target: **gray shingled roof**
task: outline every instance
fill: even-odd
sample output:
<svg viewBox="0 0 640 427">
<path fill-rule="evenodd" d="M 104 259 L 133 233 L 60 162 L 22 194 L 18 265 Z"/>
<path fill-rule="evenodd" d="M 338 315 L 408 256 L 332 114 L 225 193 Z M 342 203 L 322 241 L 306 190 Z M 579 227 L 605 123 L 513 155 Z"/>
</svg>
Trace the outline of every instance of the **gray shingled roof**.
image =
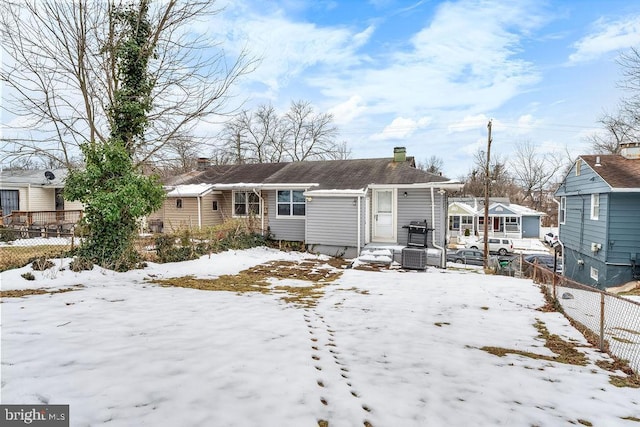
<svg viewBox="0 0 640 427">
<path fill-rule="evenodd" d="M 64 186 L 64 181 L 67 176 L 67 170 L 63 169 L 58 169 L 42 170 L 0 170 L 0 184 L 6 186 L 15 185 L 17 186 L 30 184 L 31 185 L 43 185 L 60 188 Z M 54 179 L 49 180 L 44 176 L 47 171 L 54 173 Z"/>
<path fill-rule="evenodd" d="M 617 188 L 636 189 L 640 188 L 640 159 L 627 159 L 620 155 L 582 155 L 581 158 L 599 175 L 613 188 Z M 596 166 L 596 161 L 598 157 L 600 161 L 599 166 Z"/>
<path fill-rule="evenodd" d="M 204 171 L 189 177 L 181 184 L 197 184 L 201 183 L 218 184 L 252 183 L 271 184 L 291 184 L 314 183 L 320 184 L 313 189 L 361 189 L 371 184 L 408 184 L 449 181 L 447 178 L 417 169 L 413 166 L 410 160 L 403 162 L 394 162 L 392 158 L 382 159 L 367 159 L 339 160 L 254 164 L 212 166 Z"/>
</svg>

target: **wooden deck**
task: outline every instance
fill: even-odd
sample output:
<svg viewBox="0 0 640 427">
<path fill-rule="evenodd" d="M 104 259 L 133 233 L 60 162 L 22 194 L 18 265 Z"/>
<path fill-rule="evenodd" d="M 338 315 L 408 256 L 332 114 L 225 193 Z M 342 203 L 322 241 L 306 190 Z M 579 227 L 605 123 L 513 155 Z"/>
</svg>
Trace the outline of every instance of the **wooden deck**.
<svg viewBox="0 0 640 427">
<path fill-rule="evenodd" d="M 24 237 L 35 237 L 40 236 L 45 237 L 72 233 L 74 228 L 82 218 L 83 214 L 83 210 L 59 210 L 55 211 L 14 211 L 9 215 L 3 217 L 3 225 L 8 228 L 19 230 Z"/>
</svg>

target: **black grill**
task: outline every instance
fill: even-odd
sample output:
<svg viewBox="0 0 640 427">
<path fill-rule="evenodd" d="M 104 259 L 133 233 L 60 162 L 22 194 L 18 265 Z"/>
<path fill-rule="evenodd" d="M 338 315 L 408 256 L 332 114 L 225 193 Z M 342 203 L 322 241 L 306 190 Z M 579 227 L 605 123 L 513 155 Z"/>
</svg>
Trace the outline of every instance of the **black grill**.
<svg viewBox="0 0 640 427">
<path fill-rule="evenodd" d="M 427 244 L 428 232 L 434 230 L 428 228 L 427 223 L 427 219 L 423 221 L 411 221 L 408 226 L 403 227 L 408 229 L 408 233 L 407 246 L 418 247 L 422 247 L 426 248 Z"/>
</svg>

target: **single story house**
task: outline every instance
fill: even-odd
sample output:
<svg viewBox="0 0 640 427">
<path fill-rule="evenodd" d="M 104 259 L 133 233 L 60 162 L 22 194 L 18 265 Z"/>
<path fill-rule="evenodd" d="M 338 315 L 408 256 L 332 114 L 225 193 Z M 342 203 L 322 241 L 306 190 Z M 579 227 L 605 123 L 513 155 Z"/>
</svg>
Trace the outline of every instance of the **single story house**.
<svg viewBox="0 0 640 427">
<path fill-rule="evenodd" d="M 626 143 L 621 145 L 621 154 L 609 155 L 585 155 L 578 157 L 565 177 L 555 194 L 559 204 L 559 238 L 563 247 L 564 267 L 564 275 L 573 280 L 600 288 L 619 286 L 635 280 L 640 280 L 640 221 L 638 217 L 640 213 L 640 143 Z"/>
<path fill-rule="evenodd" d="M 72 202 L 64 199 L 63 193 L 64 183 L 68 172 L 64 169 L 56 169 L 52 170 L 0 170 L 0 206 L 2 210 L 3 223 L 14 221 L 23 222 L 29 225 L 35 222 L 44 224 L 58 221 L 75 222 L 79 219 L 84 208 L 80 202 Z"/>
<path fill-rule="evenodd" d="M 395 147 L 393 158 L 336 160 L 230 165 L 214 165 L 174 178 L 167 187 L 170 191 L 164 208 L 150 216 L 150 220 L 161 221 L 172 230 L 179 224 L 191 227 L 204 227 L 218 224 L 228 218 L 253 216 L 264 232 L 268 232 L 276 240 L 304 242 L 310 251 L 332 255 L 341 255 L 349 258 L 357 256 L 365 245 L 406 245 L 408 241 L 408 225 L 413 221 L 428 221 L 428 246 L 440 251 L 441 264 L 444 268 L 447 212 L 447 190 L 459 190 L 462 184 L 432 173 L 416 169 L 413 157 L 407 157 L 404 147 Z M 186 192 L 196 187 L 200 192 Z"/>
<path fill-rule="evenodd" d="M 488 213 L 488 233 L 490 237 L 527 238 L 540 238 L 541 228 L 541 217 L 546 214 L 511 202 L 504 198 L 495 199 L 491 198 Z M 453 237 L 464 236 L 469 229 L 469 236 L 478 236 L 484 234 L 484 199 L 472 198 L 463 198 L 455 199 L 451 198 L 449 206 L 448 223 L 449 236 Z"/>
</svg>

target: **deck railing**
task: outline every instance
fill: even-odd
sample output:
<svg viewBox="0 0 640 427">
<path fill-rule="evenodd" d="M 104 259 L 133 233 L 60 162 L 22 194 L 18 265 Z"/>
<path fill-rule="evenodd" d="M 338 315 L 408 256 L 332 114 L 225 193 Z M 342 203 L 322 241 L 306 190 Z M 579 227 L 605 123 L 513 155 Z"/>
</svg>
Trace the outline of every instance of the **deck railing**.
<svg viewBox="0 0 640 427">
<path fill-rule="evenodd" d="M 34 229 L 38 228 L 45 229 L 57 228 L 63 230 L 68 230 L 72 228 L 79 222 L 83 215 L 83 210 L 57 210 L 53 211 L 14 211 L 3 218 L 3 224 L 8 227 L 18 229 Z"/>
</svg>

